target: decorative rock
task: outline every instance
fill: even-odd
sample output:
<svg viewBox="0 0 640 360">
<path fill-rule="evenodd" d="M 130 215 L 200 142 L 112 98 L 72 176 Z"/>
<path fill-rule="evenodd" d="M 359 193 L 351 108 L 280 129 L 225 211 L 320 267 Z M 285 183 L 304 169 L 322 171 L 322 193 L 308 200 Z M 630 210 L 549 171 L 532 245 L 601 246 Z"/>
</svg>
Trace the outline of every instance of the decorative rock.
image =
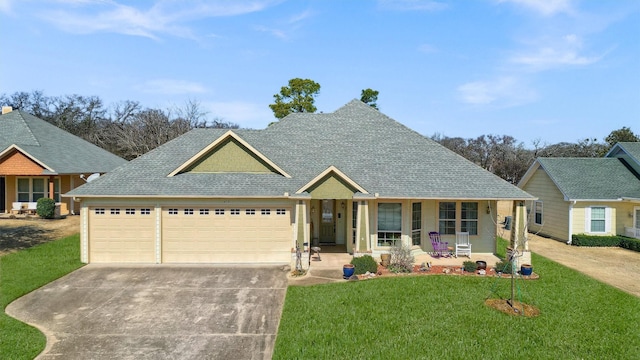
<svg viewBox="0 0 640 360">
<path fill-rule="evenodd" d="M 484 269 L 482 269 L 478 271 L 478 274 L 481 275 L 486 275 L 486 270 Z"/>
</svg>

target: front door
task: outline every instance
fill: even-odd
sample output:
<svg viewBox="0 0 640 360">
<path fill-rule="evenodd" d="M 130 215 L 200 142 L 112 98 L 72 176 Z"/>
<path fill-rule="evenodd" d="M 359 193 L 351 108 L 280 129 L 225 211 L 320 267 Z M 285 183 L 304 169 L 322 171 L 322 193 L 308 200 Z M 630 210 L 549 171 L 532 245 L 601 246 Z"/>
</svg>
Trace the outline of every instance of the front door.
<svg viewBox="0 0 640 360">
<path fill-rule="evenodd" d="M 320 223 L 320 234 L 319 238 L 321 244 L 335 244 L 335 223 L 334 200 L 326 199 L 322 201 L 321 209 L 322 208 Z"/>
</svg>

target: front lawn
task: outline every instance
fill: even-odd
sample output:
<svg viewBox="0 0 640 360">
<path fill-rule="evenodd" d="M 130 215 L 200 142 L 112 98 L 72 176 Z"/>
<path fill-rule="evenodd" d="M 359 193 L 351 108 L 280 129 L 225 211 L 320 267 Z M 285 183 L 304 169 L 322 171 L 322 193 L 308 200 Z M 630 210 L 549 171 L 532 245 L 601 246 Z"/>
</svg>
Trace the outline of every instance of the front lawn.
<svg viewBox="0 0 640 360">
<path fill-rule="evenodd" d="M 0 303 L 2 310 L 0 314 L 0 358 L 7 359 L 32 359 L 44 349 L 46 341 L 45 336 L 38 330 L 28 325 L 14 319 L 5 314 L 4 310 L 10 302 L 82 266 L 79 251 L 79 235 L 74 235 L 63 239 L 43 244 L 14 253 L 0 257 Z"/>
<path fill-rule="evenodd" d="M 493 288 L 504 298 L 509 296 L 511 280 L 489 277 L 445 276 L 409 276 L 303 287 L 289 286 L 274 352 L 274 359 L 370 359 L 377 358 L 400 359 L 449 359 L 476 358 L 499 359 L 527 358 L 538 359 L 636 359 L 640 351 L 640 299 L 537 255 L 533 254 L 534 271 L 540 275 L 540 280 L 519 281 L 524 302 L 531 303 L 540 309 L 541 315 L 535 318 L 515 317 L 504 314 L 483 304 Z"/>
</svg>

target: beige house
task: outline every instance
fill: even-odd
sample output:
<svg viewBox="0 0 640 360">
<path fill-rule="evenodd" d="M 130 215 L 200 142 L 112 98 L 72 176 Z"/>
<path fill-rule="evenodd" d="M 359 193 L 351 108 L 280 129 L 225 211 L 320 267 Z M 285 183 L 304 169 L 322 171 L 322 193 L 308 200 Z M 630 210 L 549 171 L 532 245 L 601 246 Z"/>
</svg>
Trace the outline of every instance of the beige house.
<svg viewBox="0 0 640 360">
<path fill-rule="evenodd" d="M 529 169 L 518 185 L 522 189 L 535 196 L 539 199 L 528 203 L 529 231 L 570 243 L 572 234 L 611 235 L 623 235 L 640 238 L 640 161 L 640 143 L 618 143 L 602 158 L 538 158 Z"/>
<path fill-rule="evenodd" d="M 361 102 L 355 100 L 332 113 L 300 113 L 292 114 L 263 130 L 196 129 L 65 195 L 81 203 L 81 241 L 83 262 L 203 263 L 291 263 L 297 247 L 306 258 L 311 246 L 330 247 L 358 255 L 387 253 L 393 245 L 405 245 L 417 253 L 433 251 L 427 232 L 438 231 L 453 245 L 456 232 L 469 231 L 474 253 L 491 253 L 495 251 L 497 200 L 532 200 L 532 196 Z"/>
<path fill-rule="evenodd" d="M 4 106 L 0 118 L 0 213 L 17 213 L 34 212 L 36 203 L 39 198 L 47 197 L 56 200 L 61 216 L 71 213 L 79 213 L 80 206 L 69 198 L 65 199 L 60 195 L 86 183 L 85 177 L 95 173 L 105 173 L 127 162 L 126 161 L 41 119 L 19 110 L 13 111 L 11 107 Z"/>
</svg>

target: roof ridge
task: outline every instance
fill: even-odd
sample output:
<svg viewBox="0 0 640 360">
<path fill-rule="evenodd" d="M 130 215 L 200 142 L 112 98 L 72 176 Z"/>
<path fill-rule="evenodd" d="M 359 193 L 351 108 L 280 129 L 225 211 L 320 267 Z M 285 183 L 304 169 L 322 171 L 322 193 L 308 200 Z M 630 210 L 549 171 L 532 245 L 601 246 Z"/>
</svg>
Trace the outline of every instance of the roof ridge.
<svg viewBox="0 0 640 360">
<path fill-rule="evenodd" d="M 33 132 L 29 124 L 26 120 L 24 116 L 24 114 L 31 115 L 19 109 L 3 115 L 6 115 L 4 116 L 11 114 L 12 112 L 16 112 L 18 116 L 17 119 L 23 124 L 27 131 L 31 139 L 34 141 L 35 145 L 30 144 L 26 144 L 26 145 L 35 146 L 41 146 L 41 144 Z M 17 145 L 21 145 L 19 144 L 14 144 Z"/>
</svg>

